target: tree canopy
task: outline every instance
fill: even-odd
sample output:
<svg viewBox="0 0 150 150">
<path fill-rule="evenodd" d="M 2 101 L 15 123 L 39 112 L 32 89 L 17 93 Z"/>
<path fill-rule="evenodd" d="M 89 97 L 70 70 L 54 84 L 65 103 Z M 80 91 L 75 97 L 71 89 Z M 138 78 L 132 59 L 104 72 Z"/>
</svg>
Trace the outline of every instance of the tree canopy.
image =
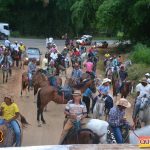
<svg viewBox="0 0 150 150">
<path fill-rule="evenodd" d="M 144 42 L 149 40 L 150 34 L 150 27 L 149 29 L 150 21 L 150 0 L 22 0 L 0 0 L 0 22 L 8 22 L 13 30 L 18 31 L 23 35 L 49 36 L 60 37 L 62 34 L 67 33 L 70 35 L 75 36 L 78 34 L 97 34 L 100 32 L 112 33 L 110 34 L 116 35 L 122 31 L 124 38 L 130 39 L 134 41 L 140 41 Z"/>
</svg>

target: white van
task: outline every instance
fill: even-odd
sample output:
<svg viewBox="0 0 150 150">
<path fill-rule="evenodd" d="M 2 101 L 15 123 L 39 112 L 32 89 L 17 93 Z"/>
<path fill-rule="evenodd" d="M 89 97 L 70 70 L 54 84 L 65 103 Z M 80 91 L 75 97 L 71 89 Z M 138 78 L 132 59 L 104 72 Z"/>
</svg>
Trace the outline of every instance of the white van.
<svg viewBox="0 0 150 150">
<path fill-rule="evenodd" d="M 9 24 L 7 23 L 0 23 L 0 39 L 3 39 L 8 38 L 9 34 L 10 36 Z"/>
</svg>

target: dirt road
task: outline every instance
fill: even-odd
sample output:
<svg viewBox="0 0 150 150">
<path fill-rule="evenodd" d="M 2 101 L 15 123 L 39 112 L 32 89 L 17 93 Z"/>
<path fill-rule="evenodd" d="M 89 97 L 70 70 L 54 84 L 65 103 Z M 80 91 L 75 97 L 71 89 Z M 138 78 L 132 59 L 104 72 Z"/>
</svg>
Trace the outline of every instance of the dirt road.
<svg viewBox="0 0 150 150">
<path fill-rule="evenodd" d="M 66 105 L 58 105 L 52 102 L 48 104 L 47 112 L 44 113 L 45 121 L 46 119 L 46 124 L 41 127 L 37 127 L 36 114 L 36 103 L 32 102 L 34 101 L 33 91 L 30 92 L 29 97 L 24 96 L 20 98 L 21 79 L 21 75 L 25 70 L 14 68 L 13 71 L 12 77 L 9 78 L 9 80 L 7 84 L 2 84 L 2 75 L 0 72 L 0 89 L 1 93 L 0 95 L 1 97 L 0 102 L 4 101 L 3 100 L 3 96 L 8 93 L 13 93 L 15 97 L 14 96 L 14 101 L 19 105 L 20 111 L 26 118 L 31 125 L 27 128 L 23 130 L 23 141 L 22 146 L 43 145 L 48 145 L 57 144 L 61 133 L 64 119 L 64 113 L 63 115 L 64 107 Z M 23 41 L 27 47 L 36 47 L 40 48 L 43 54 L 43 56 L 46 51 L 45 44 L 45 40 L 37 39 L 10 39 L 11 41 L 15 41 L 15 40 L 19 41 Z M 60 40 L 56 40 L 56 43 L 60 52 L 63 48 L 64 46 L 64 41 Z M 129 111 L 126 118 L 130 118 L 131 121 L 131 111 Z"/>
</svg>

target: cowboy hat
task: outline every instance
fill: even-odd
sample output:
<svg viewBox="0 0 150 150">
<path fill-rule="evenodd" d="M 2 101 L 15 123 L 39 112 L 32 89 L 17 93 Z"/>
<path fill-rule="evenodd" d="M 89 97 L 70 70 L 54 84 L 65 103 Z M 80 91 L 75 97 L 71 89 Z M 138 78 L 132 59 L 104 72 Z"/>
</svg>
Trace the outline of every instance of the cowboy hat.
<svg viewBox="0 0 150 150">
<path fill-rule="evenodd" d="M 141 82 L 147 83 L 147 79 L 145 77 L 140 80 L 138 81 Z"/>
<path fill-rule="evenodd" d="M 149 76 L 150 78 L 150 73 L 146 73 L 145 76 Z"/>
<path fill-rule="evenodd" d="M 129 108 L 131 107 L 131 103 L 129 103 L 127 99 L 123 98 L 122 98 L 118 101 L 117 101 L 116 105 L 118 106 L 119 105 L 124 107 Z"/>
<path fill-rule="evenodd" d="M 75 96 L 76 96 L 80 95 L 81 97 L 81 91 L 79 90 L 75 90 L 72 95 Z"/>
<path fill-rule="evenodd" d="M 105 78 L 104 80 L 103 78 L 102 84 L 109 82 L 111 82 L 111 80 L 107 78 Z"/>
</svg>

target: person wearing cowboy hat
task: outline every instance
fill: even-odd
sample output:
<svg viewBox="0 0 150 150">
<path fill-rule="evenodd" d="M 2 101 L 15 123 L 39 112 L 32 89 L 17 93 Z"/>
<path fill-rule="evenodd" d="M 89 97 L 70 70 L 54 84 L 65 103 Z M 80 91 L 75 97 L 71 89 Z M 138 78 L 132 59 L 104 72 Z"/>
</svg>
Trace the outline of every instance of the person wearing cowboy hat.
<svg viewBox="0 0 150 150">
<path fill-rule="evenodd" d="M 113 106 L 113 108 L 111 108 L 109 113 L 108 122 L 110 126 L 111 127 L 114 134 L 115 138 L 117 142 L 117 143 L 121 144 L 123 143 L 123 139 L 121 130 L 122 126 L 127 126 L 129 128 L 130 126 L 128 122 L 126 121 L 125 116 L 125 110 L 126 108 L 130 108 L 131 106 L 131 105 L 128 101 L 127 99 L 123 98 L 121 98 L 118 102 L 117 100 L 116 106 Z"/>
<path fill-rule="evenodd" d="M 146 73 L 145 76 L 147 79 L 147 81 L 150 85 L 150 73 Z"/>
<path fill-rule="evenodd" d="M 59 144 L 63 144 L 62 143 L 65 137 L 68 133 L 71 128 L 73 127 L 73 123 L 80 120 L 82 121 L 87 115 L 87 110 L 85 104 L 82 102 L 81 97 L 82 99 L 81 91 L 79 90 L 75 90 L 72 95 L 73 95 L 73 100 L 68 101 L 67 106 L 66 104 L 65 110 L 64 112 L 67 118 L 67 120 L 64 126 L 59 142 Z"/>
<path fill-rule="evenodd" d="M 79 64 L 77 63 L 74 64 L 74 69 L 72 70 L 71 77 L 75 82 L 76 84 L 80 84 L 80 81 L 83 73 L 82 72 L 80 68 L 79 69 Z"/>
<path fill-rule="evenodd" d="M 136 117 L 140 109 L 141 103 L 141 98 L 145 96 L 148 97 L 150 97 L 150 84 L 148 84 L 147 80 L 145 77 L 140 80 L 138 81 L 140 82 L 136 87 L 136 91 L 137 95 L 136 96 L 134 109 L 133 114 L 133 119 L 135 122 L 136 118 Z"/>
<path fill-rule="evenodd" d="M 0 106 L 0 110 L 2 117 L 2 119 L 0 119 L 0 125 L 9 124 L 13 129 L 15 133 L 16 137 L 15 140 L 16 138 L 16 146 L 21 146 L 21 133 L 20 128 L 17 122 L 16 121 L 16 120 L 19 116 L 19 109 L 16 103 L 14 103 L 13 98 L 13 96 L 12 95 L 8 95 L 4 97 L 4 102 L 2 102 L 2 104 Z"/>
<path fill-rule="evenodd" d="M 100 95 L 106 93 L 104 94 L 108 94 L 110 90 L 110 86 L 111 80 L 107 78 L 105 78 L 104 80 L 103 78 L 102 84 L 98 87 L 98 91 Z"/>
<path fill-rule="evenodd" d="M 28 73 L 29 83 L 30 89 L 32 86 L 32 77 L 34 72 L 36 72 L 36 60 L 37 59 L 33 58 L 29 60 L 28 69 Z"/>
<path fill-rule="evenodd" d="M 124 86 L 124 82 L 125 82 L 128 76 L 128 74 L 125 70 L 125 69 L 124 65 L 121 65 L 120 68 L 119 73 L 120 81 L 120 85 L 117 90 L 117 93 L 119 93 L 123 87 Z"/>
</svg>

